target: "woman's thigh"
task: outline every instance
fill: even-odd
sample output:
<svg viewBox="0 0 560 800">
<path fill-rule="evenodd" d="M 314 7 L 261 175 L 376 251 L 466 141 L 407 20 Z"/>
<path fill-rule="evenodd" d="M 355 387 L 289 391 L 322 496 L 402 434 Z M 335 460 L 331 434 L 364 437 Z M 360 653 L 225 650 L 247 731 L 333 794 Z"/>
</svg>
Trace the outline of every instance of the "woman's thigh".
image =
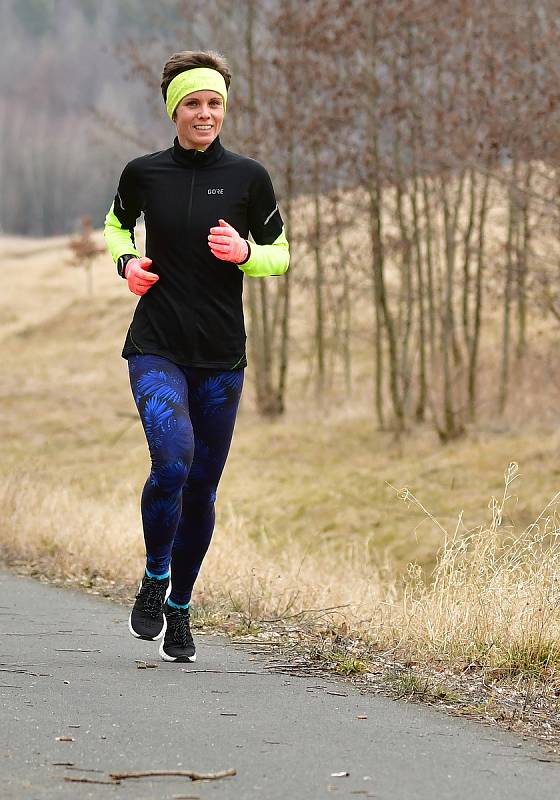
<svg viewBox="0 0 560 800">
<path fill-rule="evenodd" d="M 174 482 L 172 473 L 177 473 L 177 480 L 186 479 L 185 470 L 189 469 L 192 461 L 194 442 L 193 431 L 189 413 L 189 391 L 187 379 L 182 369 L 169 360 L 159 356 L 138 354 L 128 357 L 130 381 L 133 394 L 146 436 L 154 469 L 162 473 L 162 478 L 165 482 L 167 471 L 170 481 Z"/>
<path fill-rule="evenodd" d="M 244 373 L 243 369 L 226 371 L 202 370 L 188 369 L 187 373 L 189 384 L 189 404 L 195 442 L 194 457 L 189 475 L 188 485 L 204 483 L 210 486 L 217 486 L 226 461 L 230 446 L 243 385 Z"/>
</svg>

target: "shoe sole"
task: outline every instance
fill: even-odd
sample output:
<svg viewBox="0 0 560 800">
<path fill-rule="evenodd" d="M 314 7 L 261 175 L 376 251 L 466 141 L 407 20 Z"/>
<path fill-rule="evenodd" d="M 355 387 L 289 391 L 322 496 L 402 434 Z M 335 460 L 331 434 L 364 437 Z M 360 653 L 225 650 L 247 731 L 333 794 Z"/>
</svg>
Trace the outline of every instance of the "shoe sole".
<svg viewBox="0 0 560 800">
<path fill-rule="evenodd" d="M 131 620 L 132 614 L 132 610 L 129 615 L 128 622 L 128 627 L 129 631 L 134 638 L 146 641 L 156 641 L 163 637 L 166 631 L 167 625 L 165 615 L 163 615 L 164 622 L 163 623 L 162 630 L 156 636 L 152 637 L 141 635 L 139 634 L 133 629 Z M 171 591 L 171 583 L 169 583 L 165 594 L 164 603 L 168 598 Z M 138 591 L 140 590 L 142 583 L 142 579 L 140 582 Z"/>
<path fill-rule="evenodd" d="M 164 648 L 164 642 L 162 641 L 159 647 L 159 654 L 162 660 L 169 662 L 192 663 L 196 661 L 196 653 L 192 656 L 188 656 L 172 657 L 165 653 Z"/>
</svg>

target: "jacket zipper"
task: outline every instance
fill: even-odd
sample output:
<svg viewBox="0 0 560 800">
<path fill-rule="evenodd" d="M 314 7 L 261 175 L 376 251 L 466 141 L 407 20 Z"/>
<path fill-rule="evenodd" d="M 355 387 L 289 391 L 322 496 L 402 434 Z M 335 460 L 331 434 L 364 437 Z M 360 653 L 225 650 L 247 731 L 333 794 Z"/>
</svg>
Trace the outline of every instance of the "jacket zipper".
<svg viewBox="0 0 560 800">
<path fill-rule="evenodd" d="M 187 216 L 187 239 L 190 232 L 190 227 L 194 186 L 196 169 L 193 167 L 192 173 Z M 192 333 L 191 334 L 191 357 L 195 356 L 197 344 L 196 339 L 197 339 L 196 330 L 196 320 L 194 319 L 194 315 L 191 314 Z M 195 294 L 192 290 L 195 276 L 191 275 L 190 285 L 191 287 L 191 294 Z M 192 310 L 194 311 L 194 306 Z"/>
<path fill-rule="evenodd" d="M 194 187 L 195 173 L 196 171 L 194 167 L 193 168 L 191 182 L 189 200 L 188 206 L 187 221 L 187 231 L 190 224 L 192 206 Z"/>
</svg>

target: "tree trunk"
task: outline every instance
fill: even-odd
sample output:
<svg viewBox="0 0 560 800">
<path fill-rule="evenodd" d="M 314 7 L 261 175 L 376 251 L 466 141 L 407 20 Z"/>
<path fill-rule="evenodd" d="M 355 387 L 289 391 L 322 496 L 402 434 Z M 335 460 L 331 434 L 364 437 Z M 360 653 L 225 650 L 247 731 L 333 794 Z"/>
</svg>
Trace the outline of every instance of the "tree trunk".
<svg viewBox="0 0 560 800">
<path fill-rule="evenodd" d="M 484 251 L 490 177 L 489 170 L 486 170 L 483 179 L 482 193 L 478 215 L 478 234 L 476 256 L 476 268 L 473 307 L 473 319 L 470 328 L 470 336 L 468 346 L 468 415 L 471 422 L 475 420 L 476 413 L 478 360 L 483 298 Z"/>
<path fill-rule="evenodd" d="M 316 401 L 322 404 L 325 381 L 325 353 L 324 330 L 323 295 L 323 274 L 322 231 L 320 183 L 319 147 L 317 143 L 313 151 L 314 165 L 313 211 L 314 215 L 313 249 L 315 268 L 314 280 L 315 302 L 315 343 L 317 363 L 316 386 Z"/>
<path fill-rule="evenodd" d="M 518 191 L 516 186 L 518 165 L 517 156 L 515 154 L 512 163 L 508 197 L 509 201 L 508 227 L 506 249 L 506 257 L 504 283 L 502 337 L 500 380 L 498 400 L 498 409 L 501 414 L 505 411 L 509 386 L 510 366 L 511 330 L 511 313 L 514 273 L 516 267 L 515 258 L 515 238 L 518 221 Z"/>
<path fill-rule="evenodd" d="M 526 351 L 527 331 L 527 286 L 529 266 L 529 255 L 531 231 L 530 224 L 530 204 L 532 172 L 532 164 L 528 161 L 526 168 L 521 208 L 521 219 L 518 228 L 518 245 L 516 249 L 517 264 L 516 281 L 518 328 L 517 332 L 516 357 L 519 362 L 524 356 Z"/>
</svg>

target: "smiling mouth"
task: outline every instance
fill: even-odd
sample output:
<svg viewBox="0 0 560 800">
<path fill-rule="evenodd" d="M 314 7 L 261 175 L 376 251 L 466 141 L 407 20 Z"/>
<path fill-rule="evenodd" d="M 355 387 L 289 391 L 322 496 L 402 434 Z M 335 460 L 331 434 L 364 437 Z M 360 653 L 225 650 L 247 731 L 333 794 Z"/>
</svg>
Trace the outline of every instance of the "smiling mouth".
<svg viewBox="0 0 560 800">
<path fill-rule="evenodd" d="M 211 125 L 196 125 L 193 127 L 197 130 L 203 131 L 207 131 L 211 130 L 213 126 Z"/>
</svg>

